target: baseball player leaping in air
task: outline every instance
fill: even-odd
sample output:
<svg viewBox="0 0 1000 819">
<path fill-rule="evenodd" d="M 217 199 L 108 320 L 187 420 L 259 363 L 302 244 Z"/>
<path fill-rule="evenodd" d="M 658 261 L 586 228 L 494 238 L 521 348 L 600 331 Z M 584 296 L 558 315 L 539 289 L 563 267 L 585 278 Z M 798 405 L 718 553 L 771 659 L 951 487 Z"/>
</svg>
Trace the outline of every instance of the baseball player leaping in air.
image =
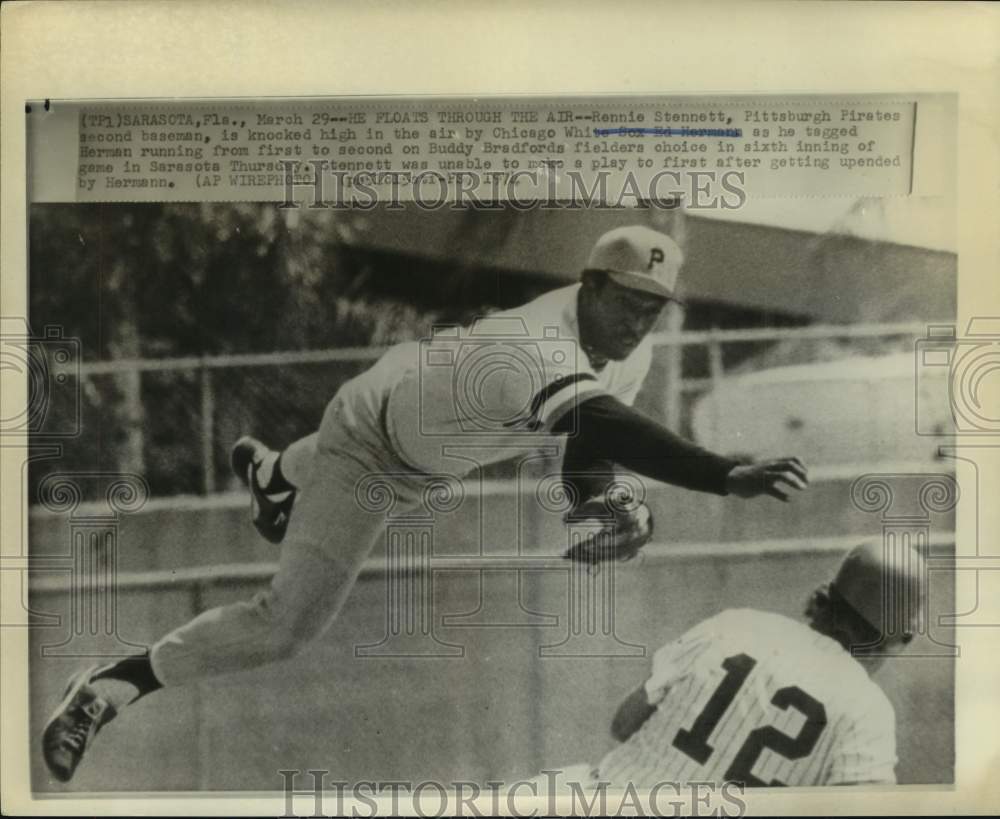
<svg viewBox="0 0 1000 819">
<path fill-rule="evenodd" d="M 745 464 L 704 451 L 630 408 L 650 365 L 648 333 L 674 292 L 683 256 L 671 238 L 642 226 L 611 230 L 596 242 L 580 284 L 552 291 L 519 308 L 490 315 L 456 332 L 393 347 L 369 370 L 343 385 L 328 405 L 317 432 L 276 454 L 252 439 L 244 439 L 233 449 L 234 466 L 251 488 L 255 525 L 268 540 L 283 542 L 278 569 L 268 589 L 248 601 L 208 610 L 162 638 L 144 655 L 86 669 L 71 679 L 65 696 L 44 731 L 42 746 L 48 768 L 58 780 L 69 781 L 97 731 L 128 705 L 160 687 L 181 685 L 290 658 L 329 628 L 342 607 L 384 523 L 384 514 L 361 501 L 358 488 L 377 474 L 392 485 L 399 508 L 418 504 L 433 474 L 469 472 L 481 465 L 539 452 L 541 444 L 567 443 L 562 467 L 585 515 L 592 496 L 602 494 L 607 479 L 588 480 L 587 475 L 606 475 L 607 464 L 617 464 L 646 477 L 698 491 L 749 498 L 766 495 L 787 501 L 789 491 L 807 487 L 806 469 L 796 457 Z M 641 506 L 621 514 L 614 556 L 629 556 L 650 536 L 649 510 Z M 474 442 L 475 463 L 455 458 L 447 442 Z M 570 556 L 585 560 L 604 559 L 609 555 L 585 551 Z"/>
<path fill-rule="evenodd" d="M 805 623 L 759 609 L 727 610 L 702 622 L 654 653 L 650 676 L 621 703 L 612 721 L 611 734 L 620 742 L 595 768 L 578 764 L 538 777 L 538 787 L 568 793 L 596 787 L 658 789 L 669 783 L 734 782 L 749 787 L 878 784 L 895 784 L 896 745 L 894 708 L 871 676 L 887 657 L 899 654 L 910 641 L 920 621 L 925 571 L 922 557 L 909 546 L 886 548 L 881 544 L 862 544 L 848 553 L 831 584 L 819 587 L 809 599 Z"/>
</svg>

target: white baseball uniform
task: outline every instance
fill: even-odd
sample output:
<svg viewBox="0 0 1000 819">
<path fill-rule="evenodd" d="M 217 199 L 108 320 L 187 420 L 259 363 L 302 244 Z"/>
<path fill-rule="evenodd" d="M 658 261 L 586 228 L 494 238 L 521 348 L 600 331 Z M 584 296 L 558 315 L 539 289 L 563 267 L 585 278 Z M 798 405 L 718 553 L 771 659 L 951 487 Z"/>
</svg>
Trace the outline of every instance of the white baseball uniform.
<svg viewBox="0 0 1000 819">
<path fill-rule="evenodd" d="M 895 784 L 895 715 L 887 697 L 859 663 L 838 643 L 801 623 L 777 614 L 746 609 L 725 611 L 703 622 L 656 652 L 645 690 L 656 710 L 630 738 L 607 754 L 598 767 L 599 780 L 650 788 L 658 782 L 711 781 L 743 781 L 749 786 L 797 786 L 866 783 Z"/>
<path fill-rule="evenodd" d="M 282 455 L 282 470 L 299 490 L 282 548 L 279 569 L 269 588 L 248 601 L 210 610 L 161 639 L 151 650 L 151 662 L 157 678 L 166 685 L 195 681 L 209 675 L 246 669 L 288 657 L 330 626 L 343 604 L 385 522 L 385 510 L 369 500 L 394 493 L 396 513 L 417 503 L 430 473 L 462 474 L 476 467 L 530 452 L 553 440 L 548 427 L 583 397 L 606 392 L 631 405 L 650 366 L 650 343 L 644 340 L 625 361 L 611 362 L 595 373 L 578 343 L 577 302 L 579 284 L 552 291 L 519 308 L 495 313 L 469 327 L 422 342 L 405 343 L 392 348 L 370 369 L 342 386 L 326 409 L 318 432 L 290 446 Z M 468 447 L 457 460 L 445 448 L 456 443 Z M 373 496 L 365 495 L 372 477 L 380 484 Z"/>
<path fill-rule="evenodd" d="M 474 465 L 464 458 L 449 458 L 445 451 L 449 442 L 474 449 L 476 461 L 483 465 L 526 454 L 551 441 L 547 427 L 582 399 L 604 392 L 631 407 L 649 371 L 652 347 L 648 337 L 623 361 L 610 361 L 599 371 L 594 371 L 579 343 L 577 304 L 579 284 L 551 291 L 522 306 L 482 317 L 470 326 L 439 332 L 427 341 L 402 343 L 389 350 L 372 368 L 343 385 L 338 393 L 349 423 L 359 418 L 379 419 L 388 446 L 400 460 L 420 472 L 471 470 Z M 299 488 L 309 482 L 318 432 L 292 443 L 282 455 L 282 471 Z"/>
<path fill-rule="evenodd" d="M 392 354 L 398 365 L 392 370 L 387 413 L 387 429 L 397 451 L 407 462 L 424 471 L 455 471 L 458 462 L 447 456 L 445 448 L 450 442 L 474 447 L 476 461 L 483 465 L 534 452 L 540 445 L 551 444 L 550 427 L 580 400 L 604 392 L 631 406 L 649 369 L 652 349 L 647 337 L 624 361 L 610 361 L 599 371 L 593 370 L 578 340 L 577 299 L 579 284 L 552 291 L 517 309 L 494 313 L 452 333 L 442 333 L 419 345 L 419 365 L 409 346 Z"/>
</svg>

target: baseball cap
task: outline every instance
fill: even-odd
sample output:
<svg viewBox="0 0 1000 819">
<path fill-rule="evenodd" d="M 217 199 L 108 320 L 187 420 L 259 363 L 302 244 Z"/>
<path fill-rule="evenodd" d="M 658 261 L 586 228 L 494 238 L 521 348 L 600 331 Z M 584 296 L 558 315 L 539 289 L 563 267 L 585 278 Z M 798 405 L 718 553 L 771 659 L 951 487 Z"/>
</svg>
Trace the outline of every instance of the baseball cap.
<svg viewBox="0 0 1000 819">
<path fill-rule="evenodd" d="M 673 299 L 675 295 L 678 275 L 683 261 L 683 254 L 677 243 L 671 237 L 644 226 L 628 226 L 611 230 L 598 239 L 587 262 L 587 269 L 605 270 L 611 279 L 622 286 Z"/>
<path fill-rule="evenodd" d="M 853 548 L 844 559 L 831 586 L 859 614 L 869 623 L 886 635 L 914 632 L 917 628 L 923 599 L 924 571 L 923 557 L 911 546 L 894 543 L 866 543 Z"/>
</svg>

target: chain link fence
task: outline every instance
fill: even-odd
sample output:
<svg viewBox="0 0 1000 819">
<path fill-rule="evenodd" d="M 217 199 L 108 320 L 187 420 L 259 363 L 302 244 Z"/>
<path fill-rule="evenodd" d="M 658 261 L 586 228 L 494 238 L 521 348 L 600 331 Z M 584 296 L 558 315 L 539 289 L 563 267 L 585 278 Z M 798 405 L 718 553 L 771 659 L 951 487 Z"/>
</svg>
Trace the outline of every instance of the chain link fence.
<svg viewBox="0 0 1000 819">
<path fill-rule="evenodd" d="M 35 499 L 38 482 L 50 471 L 121 470 L 145 475 L 154 497 L 213 494 L 237 488 L 227 462 L 230 445 L 243 434 L 253 434 L 277 449 L 317 429 L 324 407 L 340 386 L 366 369 L 386 350 L 382 346 L 262 354 L 81 363 L 77 395 L 81 434 L 62 443 L 58 457 L 33 460 L 30 472 L 31 498 Z M 810 377 L 823 377 L 822 362 L 913 351 L 914 339 L 926 333 L 926 324 L 892 324 L 656 333 L 652 368 L 637 406 L 683 434 L 696 438 L 695 414 L 700 400 L 732 377 L 786 365 L 816 365 Z M 73 412 L 70 400 L 48 410 L 56 414 Z M 879 381 L 878 370 L 859 371 L 858 378 Z"/>
</svg>

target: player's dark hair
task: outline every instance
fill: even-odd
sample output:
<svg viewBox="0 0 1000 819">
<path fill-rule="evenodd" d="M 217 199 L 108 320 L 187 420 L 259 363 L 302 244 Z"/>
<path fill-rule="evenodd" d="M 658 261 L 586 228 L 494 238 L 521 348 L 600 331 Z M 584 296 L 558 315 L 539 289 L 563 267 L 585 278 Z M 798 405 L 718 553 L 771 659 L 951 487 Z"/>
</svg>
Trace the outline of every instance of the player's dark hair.
<svg viewBox="0 0 1000 819">
<path fill-rule="evenodd" d="M 853 648 L 878 644 L 882 636 L 880 629 L 872 624 L 847 602 L 834 586 L 822 586 L 816 590 L 810 598 L 806 613 L 815 629 L 840 643 L 848 652 Z"/>
</svg>

